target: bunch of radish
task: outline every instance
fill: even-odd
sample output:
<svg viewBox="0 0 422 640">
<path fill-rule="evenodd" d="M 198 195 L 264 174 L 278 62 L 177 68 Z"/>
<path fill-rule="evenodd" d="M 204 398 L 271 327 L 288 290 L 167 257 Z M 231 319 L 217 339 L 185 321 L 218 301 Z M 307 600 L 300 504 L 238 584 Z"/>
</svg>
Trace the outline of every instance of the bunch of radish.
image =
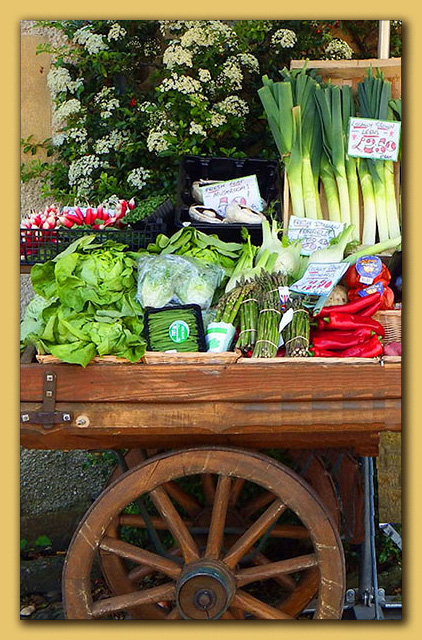
<svg viewBox="0 0 422 640">
<path fill-rule="evenodd" d="M 101 230 L 112 226 L 120 228 L 125 227 L 123 219 L 127 211 L 135 208 L 135 202 L 133 198 L 128 201 L 123 199 L 118 201 L 115 209 L 108 209 L 101 205 L 94 207 L 89 206 L 82 208 L 78 206 L 70 207 L 65 207 L 60 210 L 56 205 L 52 205 L 46 208 L 43 212 L 33 213 L 22 220 L 21 225 L 21 229 L 33 229 L 50 230 L 60 228 L 70 228 L 81 226 L 87 226 L 95 230 Z"/>
<path fill-rule="evenodd" d="M 58 217 L 60 213 L 59 208 L 54 204 L 47 207 L 44 211 L 37 213 L 32 213 L 21 221 L 21 229 L 43 229 L 47 230 L 56 228 L 57 224 Z"/>
</svg>

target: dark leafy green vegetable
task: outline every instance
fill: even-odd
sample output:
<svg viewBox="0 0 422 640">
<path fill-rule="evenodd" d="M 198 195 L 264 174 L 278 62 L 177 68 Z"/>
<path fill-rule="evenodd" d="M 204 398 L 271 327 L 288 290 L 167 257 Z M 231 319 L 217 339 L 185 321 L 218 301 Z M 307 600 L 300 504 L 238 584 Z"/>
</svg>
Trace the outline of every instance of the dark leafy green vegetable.
<svg viewBox="0 0 422 640">
<path fill-rule="evenodd" d="M 113 355 L 137 362 L 145 353 L 146 345 L 143 336 L 143 310 L 136 300 L 136 266 L 139 254 L 125 251 L 126 246 L 110 240 L 101 245 L 95 242 L 95 236 L 87 236 L 76 241 L 52 261 L 34 266 L 31 272 L 31 280 L 36 295 L 27 308 L 21 327 L 21 345 L 34 344 L 40 354 L 50 353 L 61 360 L 86 366 L 95 355 Z"/>
</svg>

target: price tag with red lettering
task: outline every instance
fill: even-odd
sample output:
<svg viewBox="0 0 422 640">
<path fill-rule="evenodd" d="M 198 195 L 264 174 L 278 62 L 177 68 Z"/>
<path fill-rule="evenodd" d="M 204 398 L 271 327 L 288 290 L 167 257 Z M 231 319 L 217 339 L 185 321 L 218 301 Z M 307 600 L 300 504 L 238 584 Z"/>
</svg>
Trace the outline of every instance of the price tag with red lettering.
<svg viewBox="0 0 422 640">
<path fill-rule="evenodd" d="M 351 117 L 349 121 L 348 152 L 349 156 L 375 159 L 397 161 L 398 157 L 400 140 L 401 122 L 395 121 L 388 121 L 365 118 Z"/>
<path fill-rule="evenodd" d="M 349 267 L 349 263 L 309 263 L 302 278 L 289 287 L 295 292 L 312 296 L 328 296 L 342 277 Z"/>
</svg>

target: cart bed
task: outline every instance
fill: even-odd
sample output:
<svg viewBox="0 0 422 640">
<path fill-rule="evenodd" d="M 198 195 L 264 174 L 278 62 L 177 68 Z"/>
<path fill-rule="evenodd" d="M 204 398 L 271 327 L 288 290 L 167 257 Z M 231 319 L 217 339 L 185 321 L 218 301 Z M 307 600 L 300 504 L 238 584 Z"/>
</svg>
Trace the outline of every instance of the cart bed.
<svg viewBox="0 0 422 640">
<path fill-rule="evenodd" d="M 358 455 L 377 456 L 380 431 L 401 431 L 401 358 L 387 357 L 382 360 L 305 358 L 260 360 L 241 359 L 234 364 L 169 364 L 92 363 L 84 369 L 76 365 L 30 363 L 21 365 L 21 442 L 24 447 L 39 449 L 171 448 L 196 445 L 230 445 L 256 448 L 307 448 L 348 447 Z M 46 400 L 44 386 L 47 373 L 54 376 L 52 394 Z"/>
</svg>

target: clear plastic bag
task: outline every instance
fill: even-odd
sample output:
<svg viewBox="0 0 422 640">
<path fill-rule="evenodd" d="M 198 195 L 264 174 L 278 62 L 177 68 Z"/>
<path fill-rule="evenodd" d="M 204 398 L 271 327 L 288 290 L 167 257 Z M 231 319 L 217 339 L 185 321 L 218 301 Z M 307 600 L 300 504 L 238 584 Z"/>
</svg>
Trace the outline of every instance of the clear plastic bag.
<svg viewBox="0 0 422 640">
<path fill-rule="evenodd" d="M 224 271 L 220 266 L 213 264 L 205 264 L 194 258 L 170 254 L 150 255 L 141 256 L 138 262 L 138 281 L 136 298 L 143 308 L 147 307 L 160 308 L 168 305 L 197 304 L 204 311 L 209 309 L 216 289 L 219 285 L 224 275 Z"/>
</svg>

